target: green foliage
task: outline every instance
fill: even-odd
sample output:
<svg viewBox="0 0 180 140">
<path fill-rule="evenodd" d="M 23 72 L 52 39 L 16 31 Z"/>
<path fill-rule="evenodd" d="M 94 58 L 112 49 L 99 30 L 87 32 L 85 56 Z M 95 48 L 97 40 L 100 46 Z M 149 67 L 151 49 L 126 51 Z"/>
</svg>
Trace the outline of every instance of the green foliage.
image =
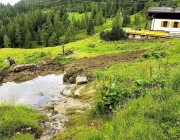
<svg viewBox="0 0 180 140">
<path fill-rule="evenodd" d="M 161 51 L 157 51 L 159 52 L 146 52 L 142 54 L 142 57 L 145 58 L 157 58 L 155 59 L 161 58 L 165 58 L 166 57 L 166 53 Z"/>
<path fill-rule="evenodd" d="M 17 134 L 11 137 L 10 140 L 34 140 L 34 135 L 27 133 L 23 134 Z"/>
<path fill-rule="evenodd" d="M 45 52 L 39 52 L 41 53 L 37 56 L 40 58 L 41 58 L 46 56 Z"/>
<path fill-rule="evenodd" d="M 121 78 L 119 77 L 121 76 L 115 76 L 115 78 L 112 84 L 111 82 L 111 78 L 109 84 L 110 85 L 104 84 L 102 85 L 102 89 L 99 91 L 101 95 L 101 101 L 97 103 L 97 106 L 102 113 L 105 112 L 110 112 L 115 109 L 117 105 L 122 105 L 127 101 L 130 96 L 129 94 L 129 90 L 125 84 L 123 83 Z"/>
<path fill-rule="evenodd" d="M 127 24 L 128 26 L 131 22 L 131 20 L 129 16 L 130 15 L 125 15 L 123 18 L 122 27 L 127 27 Z"/>
<path fill-rule="evenodd" d="M 88 44 L 89 48 L 95 48 L 95 44 L 89 44 L 89 46 Z"/>
<path fill-rule="evenodd" d="M 47 120 L 47 116 L 40 114 L 36 111 L 28 107 L 22 106 L 3 105 L 0 106 L 0 107 L 0 123 L 1 121 L 0 130 L 0 139 L 4 138 L 2 137 L 6 137 L 11 138 L 13 135 L 14 137 L 14 138 L 11 139 L 16 139 L 15 137 L 19 137 L 17 136 L 14 136 L 18 131 L 20 133 L 25 133 L 25 132 L 29 133 L 28 129 L 26 128 L 31 128 L 32 133 L 36 133 L 35 134 L 36 137 L 42 134 L 42 129 L 39 123 L 42 121 Z M 32 137 L 31 135 L 30 137 Z"/>
<path fill-rule="evenodd" d="M 180 91 L 180 74 L 176 74 L 178 75 L 175 75 L 175 77 L 172 81 L 171 83 L 172 85 L 172 89 L 178 92 Z"/>
<path fill-rule="evenodd" d="M 146 78 L 142 79 L 144 78 L 135 81 L 136 86 L 144 88 L 146 88 L 159 87 L 163 88 L 165 83 L 164 79 L 162 79 L 159 77 L 148 77 Z"/>
<path fill-rule="evenodd" d="M 31 55 L 24 55 L 24 60 L 25 58 L 26 63 L 37 63 L 37 60 L 40 59 L 41 59 L 50 54 L 52 52 L 46 52 L 48 53 L 42 52 L 36 52 Z"/>
<path fill-rule="evenodd" d="M 100 33 L 100 37 L 102 40 L 109 41 L 116 41 L 122 39 L 126 38 L 125 37 L 125 32 L 121 29 L 119 25 L 115 25 L 112 29 L 113 30 L 109 31 L 104 32 L 106 31 L 101 31 Z"/>
<path fill-rule="evenodd" d="M 57 60 L 60 65 L 64 65 L 68 63 L 73 60 L 75 59 L 71 57 L 58 56 L 54 59 Z"/>
</svg>

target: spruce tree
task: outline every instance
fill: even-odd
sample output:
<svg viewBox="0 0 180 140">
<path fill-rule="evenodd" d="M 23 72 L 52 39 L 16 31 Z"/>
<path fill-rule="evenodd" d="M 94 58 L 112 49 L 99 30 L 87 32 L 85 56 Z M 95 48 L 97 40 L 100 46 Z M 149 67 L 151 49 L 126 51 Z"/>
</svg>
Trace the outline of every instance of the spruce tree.
<svg viewBox="0 0 180 140">
<path fill-rule="evenodd" d="M 8 48 L 10 44 L 10 40 L 8 36 L 6 35 L 4 35 L 4 47 Z"/>
<path fill-rule="evenodd" d="M 90 19 L 87 27 L 87 34 L 89 35 L 93 33 L 94 31 L 94 25 L 92 19 Z"/>
</svg>

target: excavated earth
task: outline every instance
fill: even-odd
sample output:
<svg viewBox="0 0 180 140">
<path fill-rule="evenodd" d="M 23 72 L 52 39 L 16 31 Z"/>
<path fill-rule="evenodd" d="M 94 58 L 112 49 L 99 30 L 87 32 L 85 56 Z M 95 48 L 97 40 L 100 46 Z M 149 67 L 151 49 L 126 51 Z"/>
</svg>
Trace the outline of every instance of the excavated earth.
<svg viewBox="0 0 180 140">
<path fill-rule="evenodd" d="M 58 62 L 50 58 L 47 58 L 41 61 L 40 64 L 36 65 L 31 65 L 23 66 L 23 68 L 19 68 L 15 69 L 15 68 L 2 69 L 0 72 L 0 83 L 13 81 L 17 82 L 21 82 L 25 81 L 30 80 L 38 76 L 41 76 L 58 72 L 61 73 L 66 72 L 64 79 L 65 82 L 75 83 L 74 78 L 77 74 L 83 74 L 81 73 L 88 75 L 89 77 L 90 78 L 93 71 L 100 70 L 104 70 L 109 66 L 117 64 L 123 62 L 131 62 L 136 60 L 142 53 L 146 51 L 147 50 L 138 50 L 136 51 L 129 51 L 121 53 L 104 55 L 96 57 L 80 59 L 81 60 L 74 60 L 69 63 L 65 65 L 59 65 Z"/>
<path fill-rule="evenodd" d="M 20 82 L 30 80 L 38 76 L 40 76 L 54 73 L 58 72 L 59 74 L 61 73 L 65 73 L 64 76 L 63 81 L 66 82 L 73 84 L 75 83 L 75 79 L 77 75 L 86 75 L 88 78 L 88 80 L 91 80 L 91 73 L 97 70 L 106 70 L 107 67 L 123 62 L 132 62 L 134 61 L 141 56 L 142 53 L 146 51 L 147 50 L 138 50 L 136 51 L 129 51 L 121 53 L 115 54 L 111 54 L 90 58 L 86 58 L 78 60 L 74 60 L 69 63 L 65 65 L 59 65 L 58 62 L 50 58 L 47 58 L 41 61 L 40 64 L 36 65 L 23 65 L 19 66 L 11 67 L 7 69 L 2 69 L 0 72 L 0 83 L 12 81 Z M 66 113 L 67 111 L 72 109 L 82 113 L 83 112 L 93 106 L 93 103 L 82 103 L 79 99 L 75 99 L 68 97 L 62 97 L 58 100 L 50 102 L 43 106 L 37 109 L 40 112 L 49 116 L 49 120 L 48 122 L 44 122 L 41 124 L 44 129 L 42 136 L 39 137 L 38 140 L 47 140 L 52 138 L 56 136 L 59 132 L 64 131 L 65 131 L 65 124 L 68 120 L 68 116 Z"/>
</svg>

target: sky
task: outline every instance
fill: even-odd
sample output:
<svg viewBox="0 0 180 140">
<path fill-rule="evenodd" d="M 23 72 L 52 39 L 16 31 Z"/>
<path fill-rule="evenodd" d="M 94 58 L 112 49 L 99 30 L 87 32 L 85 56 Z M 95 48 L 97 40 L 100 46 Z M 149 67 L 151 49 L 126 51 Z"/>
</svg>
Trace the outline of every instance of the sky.
<svg viewBox="0 0 180 140">
<path fill-rule="evenodd" d="M 13 5 L 19 1 L 21 0 L 0 0 L 1 3 L 5 4 L 10 3 L 12 5 Z"/>
</svg>

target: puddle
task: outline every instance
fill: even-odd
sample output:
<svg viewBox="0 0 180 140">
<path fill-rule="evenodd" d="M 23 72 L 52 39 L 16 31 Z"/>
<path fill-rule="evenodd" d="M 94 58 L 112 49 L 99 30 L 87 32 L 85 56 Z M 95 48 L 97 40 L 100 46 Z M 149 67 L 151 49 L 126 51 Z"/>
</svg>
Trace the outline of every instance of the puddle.
<svg viewBox="0 0 180 140">
<path fill-rule="evenodd" d="M 37 107 L 41 106 L 47 102 L 51 101 L 52 100 L 56 100 L 56 99 L 60 94 L 60 92 L 64 89 L 65 85 L 63 85 L 63 75 L 56 75 L 52 74 L 50 75 L 44 76 L 40 76 L 32 80 L 21 83 L 17 83 L 11 82 L 3 83 L 0 87 L 0 103 L 13 104 L 23 104 L 31 106 L 34 108 L 39 108 Z"/>
</svg>

